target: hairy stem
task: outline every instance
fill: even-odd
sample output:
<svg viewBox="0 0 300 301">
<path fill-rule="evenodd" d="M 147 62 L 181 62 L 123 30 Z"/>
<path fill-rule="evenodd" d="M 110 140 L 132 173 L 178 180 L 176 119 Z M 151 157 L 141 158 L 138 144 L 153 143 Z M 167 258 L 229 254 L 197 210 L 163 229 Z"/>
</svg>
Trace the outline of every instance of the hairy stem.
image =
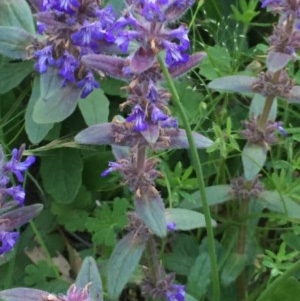
<svg viewBox="0 0 300 301">
<path fill-rule="evenodd" d="M 218 269 L 217 260 L 214 241 L 214 235 L 212 226 L 211 221 L 211 217 L 207 199 L 205 189 L 204 179 L 200 159 L 198 155 L 196 146 L 193 138 L 192 133 L 187 116 L 186 117 L 185 111 L 181 103 L 177 92 L 171 77 L 167 68 L 162 59 L 158 54 L 157 58 L 163 73 L 169 86 L 172 96 L 173 101 L 180 113 L 184 126 L 190 147 L 190 151 L 192 158 L 193 165 L 197 175 L 198 185 L 200 193 L 203 206 L 203 211 L 205 218 L 206 227 L 209 246 L 209 251 L 212 270 L 213 301 L 220 301 L 220 289 Z"/>
</svg>

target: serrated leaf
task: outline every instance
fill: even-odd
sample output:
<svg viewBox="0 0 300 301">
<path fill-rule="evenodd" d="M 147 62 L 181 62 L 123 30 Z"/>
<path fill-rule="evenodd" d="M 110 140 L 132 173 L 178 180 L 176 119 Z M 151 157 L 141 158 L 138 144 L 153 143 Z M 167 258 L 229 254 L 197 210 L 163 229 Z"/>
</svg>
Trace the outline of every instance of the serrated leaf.
<svg viewBox="0 0 300 301">
<path fill-rule="evenodd" d="M 33 119 L 36 123 L 45 124 L 59 122 L 65 119 L 74 112 L 78 102 L 81 90 L 74 85 L 68 84 L 63 88 L 63 79 L 59 75 L 57 69 L 49 67 L 46 73 L 40 74 L 41 82 L 41 93 L 35 104 L 33 112 Z"/>
<path fill-rule="evenodd" d="M 134 199 L 136 212 L 150 230 L 155 234 L 160 237 L 165 237 L 167 233 L 164 204 L 161 198 L 158 194 L 156 196 L 152 196 L 152 192 L 148 192 L 143 195 L 139 198 L 135 197 Z"/>
<path fill-rule="evenodd" d="M 263 110 L 266 100 L 266 98 L 260 94 L 255 94 L 251 102 L 250 108 L 249 111 L 249 116 L 258 116 L 262 114 Z M 276 97 L 273 101 L 271 108 L 271 109 L 268 116 L 268 120 L 275 120 L 277 116 L 277 99 Z"/>
<path fill-rule="evenodd" d="M 220 91 L 236 92 L 241 93 L 254 93 L 252 89 L 252 85 L 256 79 L 253 77 L 242 75 L 235 75 L 231 76 L 228 76 L 216 79 L 215 79 L 208 84 L 208 87 L 215 90 Z"/>
<path fill-rule="evenodd" d="M 51 129 L 52 129 L 54 125 L 53 123 L 45 124 L 40 124 L 36 123 L 33 119 L 33 110 L 36 103 L 36 102 L 40 96 L 40 80 L 39 76 L 36 76 L 33 83 L 32 92 L 27 107 L 25 115 L 25 130 L 27 134 L 29 139 L 32 143 L 37 144 L 43 140 Z"/>
<path fill-rule="evenodd" d="M 28 46 L 32 45 L 34 41 L 34 37 L 26 31 L 20 28 L 14 27 L 4 26 L 0 26 L 0 54 L 8 57 L 14 59 L 20 59 L 25 60 L 29 58 L 28 49 L 27 51 Z"/>
<path fill-rule="evenodd" d="M 82 265 L 78 274 L 76 278 L 75 286 L 82 289 L 85 288 L 88 284 L 89 288 L 89 294 L 91 297 L 93 301 L 101 301 L 103 300 L 102 287 L 102 282 L 100 274 L 98 269 L 97 264 L 93 257 L 89 256 L 83 260 L 83 261 Z"/>
<path fill-rule="evenodd" d="M 247 143 L 244 148 L 242 152 L 242 159 L 245 179 L 250 181 L 254 179 L 258 174 L 263 167 L 265 163 L 267 157 L 267 153 L 266 148 L 260 145 L 256 145 Z"/>
<path fill-rule="evenodd" d="M 107 122 L 108 118 L 109 111 L 108 106 L 109 106 L 109 102 L 107 98 L 101 89 L 97 89 L 92 93 L 85 99 L 79 101 L 79 108 L 82 114 L 85 121 L 88 126 L 100 123 Z"/>
<path fill-rule="evenodd" d="M 24 61 L 26 62 L 11 63 L 7 63 L 0 66 L 0 94 L 5 94 L 5 93 L 19 85 L 24 78 L 32 72 L 33 68 L 33 64 L 32 62 L 28 62 Z"/>
<path fill-rule="evenodd" d="M 0 5 L 0 26 L 9 26 L 22 28 L 30 33 L 35 34 L 35 29 L 33 17 L 30 8 L 28 4 L 25 0 L 1 0 Z"/>
<path fill-rule="evenodd" d="M 145 248 L 145 242 L 135 237 L 128 233 L 123 239 L 119 241 L 114 250 L 108 262 L 107 267 L 107 286 L 109 298 L 112 300 L 117 300 L 129 279 L 132 274 L 137 267 L 143 252 Z"/>
<path fill-rule="evenodd" d="M 79 190 L 81 186 L 81 176 L 83 168 L 82 160 L 80 156 L 80 152 L 75 149 L 57 149 L 52 152 L 48 155 L 41 158 L 41 174 L 43 181 L 45 190 L 58 202 L 66 204 L 72 203 Z"/>
<path fill-rule="evenodd" d="M 46 299 L 49 294 L 48 292 L 36 289 L 30 288 L 15 288 L 11 289 L 0 291 L 0 300 L 7 301 L 21 301 L 19 300 L 26 301 L 33 301 Z"/>
<path fill-rule="evenodd" d="M 177 225 L 176 226 L 175 230 L 181 230 L 185 231 L 199 228 L 204 227 L 206 227 L 204 214 L 190 210 L 177 208 L 169 208 L 165 210 L 166 221 L 169 222 L 173 222 Z M 210 220 L 213 227 L 216 226 L 216 222 L 214 220 Z"/>
<path fill-rule="evenodd" d="M 129 205 L 128 201 L 124 199 L 118 199 L 114 201 L 113 207 L 113 211 L 106 202 L 102 207 L 97 210 L 96 214 L 96 218 L 89 218 L 86 224 L 86 227 L 89 232 L 94 232 L 93 237 L 92 237 L 95 244 L 103 244 L 109 246 L 115 245 L 116 239 L 116 230 L 123 228 L 127 224 L 128 220 L 126 213 L 127 209 Z"/>
</svg>

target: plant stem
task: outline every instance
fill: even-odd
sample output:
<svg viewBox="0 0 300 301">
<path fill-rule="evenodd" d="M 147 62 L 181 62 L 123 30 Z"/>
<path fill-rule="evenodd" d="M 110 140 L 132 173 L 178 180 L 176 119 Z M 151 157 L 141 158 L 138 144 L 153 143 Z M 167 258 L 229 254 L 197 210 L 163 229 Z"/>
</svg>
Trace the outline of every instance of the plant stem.
<svg viewBox="0 0 300 301">
<path fill-rule="evenodd" d="M 157 58 L 163 73 L 169 86 L 172 96 L 172 98 L 180 113 L 184 126 L 189 144 L 192 158 L 193 165 L 197 175 L 199 189 L 203 207 L 202 206 L 205 219 L 209 248 L 210 259 L 211 263 L 212 271 L 213 301 L 220 301 L 220 289 L 218 269 L 215 247 L 213 230 L 212 228 L 210 212 L 206 196 L 204 180 L 200 159 L 198 155 L 196 146 L 193 138 L 192 133 L 187 116 L 186 117 L 185 111 L 181 103 L 177 92 L 174 84 L 168 70 L 159 54 Z"/>
<path fill-rule="evenodd" d="M 274 99 L 274 97 L 272 96 L 268 96 L 266 99 L 262 114 L 261 115 L 259 118 L 258 124 L 259 128 L 263 130 L 265 127 L 268 120 L 269 114 L 271 110 Z"/>
</svg>

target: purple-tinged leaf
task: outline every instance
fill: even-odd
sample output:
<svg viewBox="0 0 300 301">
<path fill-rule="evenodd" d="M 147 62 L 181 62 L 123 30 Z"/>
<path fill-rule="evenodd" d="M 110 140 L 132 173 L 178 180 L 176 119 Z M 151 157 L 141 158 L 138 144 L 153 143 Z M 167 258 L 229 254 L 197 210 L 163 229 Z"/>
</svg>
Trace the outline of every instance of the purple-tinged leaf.
<svg viewBox="0 0 300 301">
<path fill-rule="evenodd" d="M 255 77 L 246 76 L 242 75 L 235 75 L 231 76 L 228 76 L 216 79 L 210 82 L 208 85 L 209 88 L 219 91 L 225 91 L 243 93 L 254 93 L 252 89 L 252 85 L 256 79 Z"/>
<path fill-rule="evenodd" d="M 137 267 L 145 247 L 146 242 L 140 238 L 129 233 L 118 242 L 115 248 L 112 253 L 110 258 L 107 264 L 107 283 L 108 295 L 110 300 L 117 300 L 126 284 L 129 280 L 132 274 Z"/>
<path fill-rule="evenodd" d="M 276 72 L 284 68 L 292 58 L 292 56 L 287 54 L 278 52 L 270 51 L 267 58 L 266 64 L 270 72 Z"/>
<path fill-rule="evenodd" d="M 255 94 L 251 102 L 250 108 L 249 111 L 249 116 L 251 117 L 258 116 L 262 114 L 266 99 L 266 97 L 265 97 L 260 94 Z M 275 98 L 272 104 L 272 106 L 268 116 L 268 120 L 275 120 L 277 116 L 277 99 Z"/>
<path fill-rule="evenodd" d="M 131 72 L 139 74 L 147 70 L 152 67 L 152 66 L 156 60 L 156 57 L 154 51 L 150 48 L 148 48 L 140 47 L 134 54 L 131 60 L 130 66 Z"/>
<path fill-rule="evenodd" d="M 0 223 L 0 231 L 2 230 L 6 231 L 10 231 L 26 223 L 30 220 L 35 217 L 41 212 L 43 208 L 43 204 L 36 204 L 28 206 L 19 208 L 8 212 L 2 215 L 1 214 Z"/>
<path fill-rule="evenodd" d="M 84 259 L 78 275 L 77 275 L 75 284 L 77 288 L 84 289 L 88 284 L 89 290 L 89 296 L 90 294 L 92 300 L 95 301 L 102 301 L 103 297 L 102 293 L 103 291 L 102 286 L 102 282 L 98 267 L 96 262 L 94 258 L 90 256 L 89 256 Z"/>
<path fill-rule="evenodd" d="M 174 65 L 176 66 L 171 66 L 169 69 L 170 74 L 172 78 L 175 78 L 179 76 L 183 75 L 194 68 L 204 60 L 204 58 L 208 55 L 204 52 L 198 52 L 189 56 L 188 61 L 183 63 L 177 64 Z"/>
<path fill-rule="evenodd" d="M 46 297 L 50 296 L 50 293 L 45 291 L 40 290 L 31 288 L 12 288 L 14 289 L 9 289 L 1 291 L 0 292 L 0 300 L 7 301 L 32 301 L 47 300 L 51 300 Z"/>
<path fill-rule="evenodd" d="M 117 161 L 128 158 L 130 154 L 130 150 L 129 147 L 124 146 L 112 145 L 112 151 L 114 156 L 116 160 Z"/>
<path fill-rule="evenodd" d="M 288 102 L 291 103 L 300 103 L 300 86 L 294 86 L 291 91 L 290 94 L 290 95 L 287 99 Z"/>
<path fill-rule="evenodd" d="M 9 211 L 13 208 L 18 206 L 21 204 L 17 201 L 14 200 L 6 202 L 3 204 L 2 205 L 0 209 L 0 217 L 1 219 L 1 215 Z"/>
<path fill-rule="evenodd" d="M 139 198 L 135 196 L 134 200 L 136 212 L 140 218 L 152 232 L 156 235 L 160 237 L 165 237 L 167 233 L 167 229 L 165 215 L 165 211 L 163 202 L 161 198 L 158 193 L 154 197 L 152 191 L 144 194 Z"/>
<path fill-rule="evenodd" d="M 78 143 L 82 144 L 101 145 L 111 145 L 116 144 L 112 132 L 113 132 L 113 128 L 112 123 L 104 123 L 100 124 L 91 126 L 80 132 L 75 136 L 75 141 Z"/>
<path fill-rule="evenodd" d="M 128 67 L 129 67 L 129 61 L 123 58 L 112 56 L 100 54 L 90 54 L 82 57 L 81 61 L 88 67 L 96 71 L 100 72 L 100 74 L 105 73 L 103 74 L 108 75 L 115 78 L 123 80 L 127 80 L 131 77 L 123 71 Z"/>
<path fill-rule="evenodd" d="M 265 147 L 261 145 L 259 145 L 251 144 L 247 143 L 244 148 L 242 152 L 242 159 L 244 171 L 244 176 L 246 180 L 252 181 L 258 174 L 263 167 L 265 163 L 267 156 L 267 151 Z"/>
<path fill-rule="evenodd" d="M 140 132 L 141 134 L 150 145 L 151 145 L 155 144 L 159 136 L 159 127 L 156 125 L 148 125 L 146 129 L 146 130 Z"/>
<path fill-rule="evenodd" d="M 34 36 L 29 33 L 21 28 L 5 26 L 0 26 L 0 54 L 9 57 L 13 59 L 20 59 L 25 60 L 29 59 L 28 47 L 33 44 L 35 40 Z"/>
<path fill-rule="evenodd" d="M 158 145 L 154 147 L 157 149 L 188 149 L 189 145 L 185 130 L 181 129 L 177 131 L 176 135 L 172 135 L 170 138 L 170 144 L 165 146 L 163 145 Z M 194 132 L 192 134 L 197 148 L 201 149 L 202 148 L 206 148 L 210 147 L 213 143 L 210 139 L 198 133 Z"/>
<path fill-rule="evenodd" d="M 82 90 L 73 85 L 69 84 L 62 88 L 64 79 L 58 74 L 58 70 L 54 68 L 48 68 L 47 72 L 40 75 L 41 83 L 41 93 L 35 104 L 33 112 L 33 119 L 36 123 L 43 124 L 49 124 L 62 121 L 72 114 L 76 107 Z"/>
</svg>

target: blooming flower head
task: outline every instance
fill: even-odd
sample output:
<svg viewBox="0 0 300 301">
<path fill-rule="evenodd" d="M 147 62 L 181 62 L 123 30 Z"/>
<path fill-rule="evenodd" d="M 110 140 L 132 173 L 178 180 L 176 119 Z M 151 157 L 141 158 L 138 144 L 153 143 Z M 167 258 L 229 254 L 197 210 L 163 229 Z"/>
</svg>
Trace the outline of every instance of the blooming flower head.
<svg viewBox="0 0 300 301">
<path fill-rule="evenodd" d="M 34 45 L 35 50 L 33 57 L 36 59 L 35 68 L 38 72 L 43 73 L 47 72 L 49 66 L 57 68 L 59 76 L 63 78 L 62 86 L 73 85 L 82 89 L 81 97 L 85 99 L 94 89 L 99 87 L 99 85 L 91 74 L 91 69 L 85 65 L 81 59 L 83 55 L 91 53 L 100 53 L 105 49 L 109 49 L 109 45 L 114 42 L 115 38 L 111 30 L 115 17 L 112 8 L 109 6 L 101 8 L 98 0 L 43 0 L 40 7 L 41 12 L 37 14 L 38 33 L 44 34 L 45 39 Z"/>
<path fill-rule="evenodd" d="M 182 285 L 173 284 L 169 289 L 166 294 L 167 300 L 168 301 L 185 301 L 185 287 Z"/>
</svg>

